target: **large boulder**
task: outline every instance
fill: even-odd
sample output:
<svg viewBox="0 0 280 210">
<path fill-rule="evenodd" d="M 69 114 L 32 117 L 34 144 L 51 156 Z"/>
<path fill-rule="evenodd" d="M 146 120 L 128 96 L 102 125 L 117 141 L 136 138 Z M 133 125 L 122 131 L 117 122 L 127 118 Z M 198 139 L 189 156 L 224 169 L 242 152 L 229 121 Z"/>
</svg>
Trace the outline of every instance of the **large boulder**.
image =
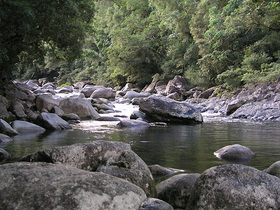
<svg viewBox="0 0 280 210">
<path fill-rule="evenodd" d="M 144 98 L 150 96 L 150 93 L 145 92 L 141 93 L 134 91 L 127 91 L 125 95 L 124 94 L 124 98 L 126 98 L 132 100 L 134 98 Z"/>
<path fill-rule="evenodd" d="M 92 93 L 96 90 L 102 88 L 106 88 L 103 86 L 97 86 L 91 85 L 87 85 L 83 87 L 80 92 L 86 96 L 84 97 L 88 97 L 87 98 L 91 96 Z"/>
<path fill-rule="evenodd" d="M 12 141 L 12 139 L 8 136 L 4 134 L 0 133 L 0 143 L 4 143 Z"/>
<path fill-rule="evenodd" d="M 0 95 L 0 118 L 5 119 L 3 120 L 8 120 L 10 117 L 10 115 L 7 109 L 9 106 L 9 102 L 5 97 Z"/>
<path fill-rule="evenodd" d="M 6 134 L 10 136 L 16 135 L 19 133 L 9 125 L 5 120 L 1 119 L 0 120 L 0 133 Z"/>
<path fill-rule="evenodd" d="M 29 122 L 17 120 L 12 122 L 12 126 L 17 132 L 22 133 L 29 133 L 27 132 L 36 133 L 42 133 L 46 131 L 43 127 L 37 125 Z"/>
<path fill-rule="evenodd" d="M 101 98 L 114 99 L 116 95 L 115 90 L 114 92 L 112 88 L 99 88 L 97 89 L 93 92 L 92 93 L 90 96 L 90 98 Z"/>
<path fill-rule="evenodd" d="M 80 169 L 92 171 L 101 171 L 128 180 L 142 188 L 148 196 L 154 196 L 156 193 L 155 184 L 152 175 L 147 166 L 140 157 L 135 154 L 131 149 L 130 145 L 119 142 L 95 141 L 95 142 L 84 144 L 77 144 L 69 146 L 57 147 L 55 148 L 42 150 L 26 156 L 21 159 L 24 161 L 39 161 L 53 163 L 57 163 L 57 162 L 72 166 Z"/>
<path fill-rule="evenodd" d="M 73 167 L 60 164 L 40 163 L 13 163 L 0 165 L 0 201 L 2 209 L 106 209 L 110 210 L 121 209 L 138 209 L 146 199 L 146 195 L 140 188 L 125 180 L 102 173 L 84 171 Z"/>
<path fill-rule="evenodd" d="M 188 124 L 193 123 L 201 123 L 203 120 L 201 113 L 196 109 L 187 103 L 185 102 L 179 102 L 161 95 L 153 95 L 140 101 L 140 111 L 144 112 L 148 117 L 155 121 L 169 122 L 176 123 Z"/>
<path fill-rule="evenodd" d="M 251 167 L 238 164 L 228 164 L 225 165 L 214 167 L 207 170 L 198 178 L 192 190 L 188 204 L 187 209 L 260 209 L 280 209 L 280 179 Z"/>
<path fill-rule="evenodd" d="M 215 152 L 214 153 L 215 156 L 220 159 L 232 162 L 246 162 L 251 160 L 255 155 L 256 154 L 249 149 L 250 148 L 237 144 L 233 144 L 235 145 L 229 145 L 224 147 L 220 149 Z"/>
<path fill-rule="evenodd" d="M 25 112 L 25 108 L 22 103 L 23 102 L 18 101 L 20 100 L 16 100 L 12 102 L 10 106 L 11 111 L 19 118 L 26 118 L 27 116 Z"/>
<path fill-rule="evenodd" d="M 158 194 L 158 198 L 168 203 L 175 208 L 186 208 L 188 200 L 190 196 L 191 190 L 194 185 L 195 182 L 200 175 L 201 174 L 178 174 L 167 179 L 160 183 L 156 186 Z"/>
<path fill-rule="evenodd" d="M 83 96 L 79 96 L 77 97 L 72 97 L 64 99 L 60 102 L 59 107 L 65 114 L 75 113 L 76 114 L 82 119 L 96 119 L 100 117 L 96 110 L 93 107 L 90 100 L 87 99 L 82 97 Z"/>
<path fill-rule="evenodd" d="M 54 107 L 59 105 L 59 101 L 53 98 L 51 94 L 41 94 L 43 95 L 38 95 L 36 98 L 35 104 L 36 102 L 36 108 L 41 111 L 44 110 L 49 111 Z"/>
<path fill-rule="evenodd" d="M 168 95 L 176 92 L 180 94 L 182 97 L 184 94 L 187 90 L 187 83 L 188 83 L 186 78 L 182 77 L 183 76 L 176 75 L 173 79 L 169 81 L 166 87 L 165 94 L 166 95 Z"/>
<path fill-rule="evenodd" d="M 71 129 L 71 128 L 70 124 L 57 115 L 53 113 L 41 113 L 36 120 L 37 124 L 43 127 L 48 130 L 56 130 Z"/>
<path fill-rule="evenodd" d="M 0 163 L 5 161 L 9 159 L 10 158 L 10 154 L 6 151 L 4 149 L 0 148 Z M 2 179 L 1 181 L 3 181 Z"/>
</svg>

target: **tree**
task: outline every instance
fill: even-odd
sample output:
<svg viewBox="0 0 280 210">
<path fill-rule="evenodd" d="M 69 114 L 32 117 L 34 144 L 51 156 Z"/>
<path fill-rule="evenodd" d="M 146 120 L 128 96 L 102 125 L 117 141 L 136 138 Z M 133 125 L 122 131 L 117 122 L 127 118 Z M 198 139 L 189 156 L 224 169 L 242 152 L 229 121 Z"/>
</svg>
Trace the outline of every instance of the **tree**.
<svg viewBox="0 0 280 210">
<path fill-rule="evenodd" d="M 1 30 L 0 35 L 0 67 L 1 71 L 0 75 L 2 79 L 11 75 L 11 72 L 16 72 L 15 64 L 21 59 L 26 61 L 29 65 L 43 60 L 45 55 L 61 57 L 60 59 L 67 59 L 71 60 L 81 53 L 81 48 L 91 20 L 92 20 L 94 8 L 94 2 L 90 0 L 6 0 L 2 0 L 0 4 L 0 26 Z"/>
</svg>

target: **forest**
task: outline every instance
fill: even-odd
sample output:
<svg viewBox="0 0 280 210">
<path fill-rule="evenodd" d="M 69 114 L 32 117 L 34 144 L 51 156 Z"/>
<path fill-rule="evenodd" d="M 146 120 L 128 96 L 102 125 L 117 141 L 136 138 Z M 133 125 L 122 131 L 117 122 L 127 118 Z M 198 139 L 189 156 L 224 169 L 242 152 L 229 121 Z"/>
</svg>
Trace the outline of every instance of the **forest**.
<svg viewBox="0 0 280 210">
<path fill-rule="evenodd" d="M 0 19 L 1 30 L 0 35 L 0 67 L 2 80 L 20 79 L 24 80 L 45 77 L 62 85 L 90 79 L 93 83 L 109 86 L 123 86 L 129 82 L 141 88 L 150 83 L 154 78 L 164 81 L 168 81 L 176 75 L 181 75 L 188 79 L 190 87 L 197 87 L 204 89 L 213 86 L 224 84 L 227 89 L 231 90 L 247 84 L 269 83 L 277 80 L 280 75 L 280 2 L 275 0 L 140 0 L 13 0 L 2 0 L 1 4 Z"/>
</svg>

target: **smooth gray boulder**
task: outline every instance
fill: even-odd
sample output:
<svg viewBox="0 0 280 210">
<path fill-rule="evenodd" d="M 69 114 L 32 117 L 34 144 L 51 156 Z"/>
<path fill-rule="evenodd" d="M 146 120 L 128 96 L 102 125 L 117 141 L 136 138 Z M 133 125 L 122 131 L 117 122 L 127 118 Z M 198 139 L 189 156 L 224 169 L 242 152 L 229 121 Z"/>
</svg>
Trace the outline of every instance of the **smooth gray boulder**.
<svg viewBox="0 0 280 210">
<path fill-rule="evenodd" d="M 156 192 L 155 185 L 152 175 L 144 161 L 132 151 L 130 145 L 119 142 L 99 141 L 93 141 L 95 142 L 84 144 L 77 144 L 49 149 L 42 150 L 26 156 L 22 158 L 23 161 L 36 162 L 62 163 L 68 165 L 81 169 L 91 171 L 101 171 L 128 180 L 142 188 L 148 196 L 155 196 Z"/>
<path fill-rule="evenodd" d="M 140 210 L 174 210 L 174 208 L 169 204 L 164 201 L 160 200 L 161 199 L 152 198 L 148 198 L 146 202 L 143 203 L 139 209 Z"/>
<path fill-rule="evenodd" d="M 95 119 L 100 117 L 96 110 L 95 110 L 91 104 L 91 101 L 87 99 L 82 97 L 83 96 L 79 96 L 77 97 L 72 97 L 64 99 L 60 102 L 59 107 L 59 108 L 63 110 L 65 114 L 75 113 L 76 114 L 83 120 L 90 119 Z"/>
<path fill-rule="evenodd" d="M 0 162 L 3 162 L 9 159 L 10 158 L 10 154 L 5 150 L 1 148 L 0 149 Z M 2 183 L 3 180 L 0 179 Z"/>
<path fill-rule="evenodd" d="M 180 169 L 168 168 L 161 166 L 157 164 L 153 165 L 150 165 L 148 166 L 155 180 L 156 179 L 160 179 L 177 173 L 184 173 L 185 171 Z"/>
<path fill-rule="evenodd" d="M 2 133 L 10 136 L 17 135 L 18 135 L 18 132 L 9 125 L 5 120 L 1 119 L 0 120 L 0 133 Z"/>
<path fill-rule="evenodd" d="M 208 169 L 198 178 L 192 190 L 188 204 L 186 209 L 234 209 L 238 210 L 241 209 L 280 209 L 280 179 L 251 167 L 238 164 L 227 164 Z"/>
<path fill-rule="evenodd" d="M 36 121 L 38 125 L 42 126 L 43 127 L 48 130 L 56 130 L 71 129 L 71 128 L 70 124 L 57 115 L 53 113 L 41 113 L 38 117 Z"/>
<path fill-rule="evenodd" d="M 26 133 L 30 132 L 35 133 L 42 133 L 46 131 L 47 130 L 42 127 L 32 123 L 25 121 L 24 121 L 17 120 L 12 122 L 12 126 L 17 132 L 22 133 Z"/>
<path fill-rule="evenodd" d="M 84 171 L 73 167 L 60 164 L 40 163 L 13 163 L 0 165 L 0 201 L 2 209 L 45 209 L 49 210 L 54 209 L 106 209 L 110 210 L 121 209 L 129 209 L 134 210 L 139 208 L 146 199 L 146 196 L 142 189 L 125 180 L 102 173 Z"/>
<path fill-rule="evenodd" d="M 185 209 L 187 205 L 189 197 L 190 197 L 191 190 L 200 174 L 180 174 L 173 176 L 161 182 L 156 186 L 158 194 L 158 198 L 170 204 L 172 207 L 177 208 L 181 208 Z"/>
<path fill-rule="evenodd" d="M 229 145 L 222 148 L 213 153 L 217 158 L 228 161 L 246 162 L 251 160 L 255 155 L 255 153 L 251 151 L 248 147 L 243 146 L 239 144 L 235 144 L 233 145 Z"/>
<path fill-rule="evenodd" d="M 132 100 L 134 98 L 144 98 L 150 96 L 150 93 L 145 92 L 141 93 L 131 90 L 132 91 L 127 91 L 124 97 L 124 98 Z"/>
<path fill-rule="evenodd" d="M 276 161 L 278 162 L 273 163 L 270 167 L 264 170 L 265 172 L 269 174 L 277 177 L 280 178 L 280 161 Z"/>
<path fill-rule="evenodd" d="M 116 95 L 115 91 L 111 88 L 107 88 L 103 87 L 105 88 L 99 88 L 92 92 L 92 95 L 91 93 L 90 98 L 99 98 L 114 99 Z"/>
<path fill-rule="evenodd" d="M 179 102 L 161 95 L 153 95 L 140 101 L 140 111 L 144 112 L 146 115 L 154 121 L 166 122 L 177 123 L 187 124 L 194 123 L 201 123 L 203 120 L 201 113 L 196 109 L 187 103 L 185 102 Z"/>
</svg>

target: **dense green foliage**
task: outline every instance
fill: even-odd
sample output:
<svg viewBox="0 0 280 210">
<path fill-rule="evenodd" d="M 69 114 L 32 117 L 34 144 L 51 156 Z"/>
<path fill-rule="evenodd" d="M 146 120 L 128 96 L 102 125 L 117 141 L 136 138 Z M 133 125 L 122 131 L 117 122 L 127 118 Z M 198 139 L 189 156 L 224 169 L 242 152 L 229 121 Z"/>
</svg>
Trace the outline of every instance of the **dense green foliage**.
<svg viewBox="0 0 280 210">
<path fill-rule="evenodd" d="M 9 5 L 1 13 L 1 27 L 6 29 L 0 33 L 1 48 L 0 69 L 7 69 L 20 58 L 21 60 L 17 65 L 17 76 L 26 79 L 55 74 L 59 83 L 69 83 L 77 81 L 90 79 L 97 84 L 110 85 L 123 85 L 130 82 L 142 87 L 151 81 L 154 76 L 166 81 L 178 74 L 189 78 L 192 86 L 201 86 L 202 88 L 225 83 L 228 88 L 234 88 L 249 83 L 261 83 L 275 81 L 279 77 L 280 69 L 280 2 L 275 0 L 226 0 L 140 0 L 109 0 L 95 1 L 91 0 L 75 1 L 45 1 L 39 4 L 32 1 L 16 1 L 6 1 Z M 82 55 L 73 61 L 65 59 L 69 54 L 71 59 L 80 49 L 83 40 Z M 44 59 L 45 63 L 38 65 L 36 55 L 45 55 Z M 18 8 L 16 17 L 10 14 L 13 10 L 12 6 Z M 86 29 L 85 24 L 91 21 L 91 27 Z M 95 7 L 95 14 L 92 18 L 93 3 Z M 15 34 L 19 34 L 21 38 L 17 41 Z M 85 41 L 82 38 L 87 34 Z"/>
</svg>

